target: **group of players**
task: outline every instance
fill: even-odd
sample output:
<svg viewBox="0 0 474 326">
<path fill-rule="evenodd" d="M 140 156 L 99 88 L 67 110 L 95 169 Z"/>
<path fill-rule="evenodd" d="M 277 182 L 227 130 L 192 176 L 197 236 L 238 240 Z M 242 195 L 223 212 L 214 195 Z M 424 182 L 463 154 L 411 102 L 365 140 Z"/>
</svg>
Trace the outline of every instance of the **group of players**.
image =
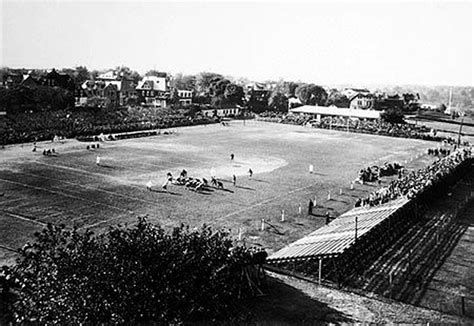
<svg viewBox="0 0 474 326">
<path fill-rule="evenodd" d="M 162 184 L 161 188 L 163 192 L 168 192 L 167 188 L 171 184 L 185 186 L 185 189 L 194 191 L 198 192 L 201 191 L 208 190 L 212 187 L 219 189 L 224 189 L 224 185 L 222 181 L 221 181 L 216 178 L 214 169 L 210 169 L 212 174 L 209 181 L 205 178 L 197 178 L 189 176 L 187 171 L 183 169 L 177 178 L 174 178 L 171 172 L 168 172 L 166 176 L 166 181 Z M 150 191 L 152 191 L 153 184 L 152 180 L 149 180 L 146 185 L 146 188 Z M 232 176 L 232 182 L 235 187 L 237 184 L 237 178 L 234 173 Z M 250 167 L 247 173 L 248 173 L 249 179 L 251 179 L 253 175 L 253 171 Z M 231 152 L 230 157 L 232 162 L 236 156 Z M 97 165 L 101 164 L 100 163 L 100 158 L 101 157 L 97 156 Z"/>
</svg>

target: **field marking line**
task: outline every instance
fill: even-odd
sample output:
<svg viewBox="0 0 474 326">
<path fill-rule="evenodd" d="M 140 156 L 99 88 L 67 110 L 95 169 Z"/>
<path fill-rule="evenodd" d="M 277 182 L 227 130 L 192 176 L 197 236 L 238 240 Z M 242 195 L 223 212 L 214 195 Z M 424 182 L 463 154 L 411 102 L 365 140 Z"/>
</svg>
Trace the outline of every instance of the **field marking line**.
<svg viewBox="0 0 474 326">
<path fill-rule="evenodd" d="M 101 224 L 107 223 L 116 220 L 121 219 L 124 217 L 122 216 L 117 216 L 119 217 L 114 217 L 106 220 L 102 220 L 92 224 L 81 226 L 83 227 L 78 228 L 78 230 L 80 230 L 88 228 L 92 228 L 97 226 Z"/>
<path fill-rule="evenodd" d="M 3 212 L 11 217 L 26 221 L 43 226 L 43 227 L 47 225 L 47 223 L 44 223 L 33 219 L 29 219 L 18 214 L 14 213 L 4 210 L 2 210 Z"/>
<path fill-rule="evenodd" d="M 316 186 L 316 183 L 311 185 L 297 188 L 287 192 L 284 194 L 279 195 L 266 199 L 251 206 L 249 206 L 239 210 L 217 218 L 214 221 L 211 225 L 217 224 L 217 220 L 225 219 L 232 216 L 237 215 L 241 213 L 246 211 L 251 210 L 262 205 L 275 200 L 284 196 L 300 191 Z"/>
<path fill-rule="evenodd" d="M 107 204 L 94 201 L 86 199 L 76 196 L 44 188 L 30 185 L 18 182 L 0 178 L 0 181 L 3 181 L 15 184 L 24 186 L 25 187 L 48 192 L 62 196 L 68 197 L 95 204 L 105 206 L 111 208 L 129 213 L 135 214 L 135 212 Z"/>
<path fill-rule="evenodd" d="M 88 171 L 72 167 L 59 165 L 49 164 L 42 162 L 40 162 L 36 161 L 35 163 L 55 168 L 59 168 L 73 171 L 78 172 L 83 174 L 94 175 L 100 177 L 110 177 L 110 176 L 105 174 Z"/>
<path fill-rule="evenodd" d="M 6 201 L 1 201 L 0 204 L 1 205 L 14 202 L 16 201 L 25 200 L 25 198 L 14 198 L 16 199 L 4 200 Z"/>
<path fill-rule="evenodd" d="M 15 172 L 13 173 L 28 175 L 45 179 L 49 179 L 56 180 L 62 183 L 65 183 L 92 190 L 106 193 L 111 194 L 117 196 L 123 197 L 134 200 L 139 201 L 146 203 L 163 207 L 167 207 L 164 205 L 143 199 L 122 194 L 104 189 L 96 188 L 69 181 L 38 175 L 24 172 Z M 77 192 L 73 191 L 72 192 L 76 193 Z M 69 188 L 68 191 L 71 191 Z M 141 188 L 135 187 L 139 189 Z"/>
<path fill-rule="evenodd" d="M 20 250 L 16 250 L 10 247 L 0 244 L 0 248 L 2 248 L 6 250 L 12 251 L 18 253 L 19 251 Z"/>
</svg>

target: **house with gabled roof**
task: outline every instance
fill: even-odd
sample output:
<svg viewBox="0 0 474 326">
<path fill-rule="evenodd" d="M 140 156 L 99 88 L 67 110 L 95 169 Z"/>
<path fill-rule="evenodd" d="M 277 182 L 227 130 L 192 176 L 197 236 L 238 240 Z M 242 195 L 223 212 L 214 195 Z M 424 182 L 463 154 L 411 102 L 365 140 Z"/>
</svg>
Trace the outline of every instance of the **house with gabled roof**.
<svg viewBox="0 0 474 326">
<path fill-rule="evenodd" d="M 349 108 L 354 109 L 364 109 L 362 110 L 370 109 L 374 109 L 375 102 L 375 98 L 373 94 L 367 93 L 358 93 L 353 96 L 353 97 L 349 98 L 350 104 Z"/>
<path fill-rule="evenodd" d="M 138 84 L 136 88 L 137 94 L 140 102 L 145 105 L 153 106 L 157 106 L 165 108 L 170 95 L 170 84 L 169 77 L 165 74 L 166 75 L 154 76 L 145 76 Z"/>
</svg>

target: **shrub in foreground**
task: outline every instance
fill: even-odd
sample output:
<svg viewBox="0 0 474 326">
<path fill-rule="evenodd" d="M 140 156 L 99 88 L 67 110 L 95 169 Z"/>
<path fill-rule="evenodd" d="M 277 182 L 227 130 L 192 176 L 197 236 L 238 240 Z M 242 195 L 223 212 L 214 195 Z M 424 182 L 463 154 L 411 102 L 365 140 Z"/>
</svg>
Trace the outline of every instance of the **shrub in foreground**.
<svg viewBox="0 0 474 326">
<path fill-rule="evenodd" d="M 207 225 L 198 230 L 192 230 L 183 225 L 168 232 L 140 218 L 134 227 L 118 226 L 101 235 L 94 235 L 91 231 L 81 232 L 51 225 L 36 235 L 36 241 L 21 250 L 21 255 L 14 267 L 4 270 L 4 275 L 10 282 L 15 296 L 11 300 L 11 309 L 17 322 L 32 321 L 43 323 L 75 324 L 80 323 L 142 323 L 146 322 L 173 323 L 220 320 L 232 318 L 236 311 L 235 301 L 242 290 L 241 280 L 242 268 L 252 262 L 252 250 L 244 247 L 235 247 L 225 231 L 212 231 Z"/>
</svg>

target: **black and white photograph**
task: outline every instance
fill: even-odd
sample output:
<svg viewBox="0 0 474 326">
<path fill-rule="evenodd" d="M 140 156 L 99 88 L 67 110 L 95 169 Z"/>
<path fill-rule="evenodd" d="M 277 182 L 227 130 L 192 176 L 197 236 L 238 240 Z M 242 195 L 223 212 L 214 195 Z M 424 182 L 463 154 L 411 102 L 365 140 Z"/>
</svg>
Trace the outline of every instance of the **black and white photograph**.
<svg viewBox="0 0 474 326">
<path fill-rule="evenodd" d="M 335 0 L 303 1 L 277 0 L 0 0 L 0 325 L 221 325 L 474 324 L 474 129 L 473 2 L 468 0 Z"/>
</svg>

